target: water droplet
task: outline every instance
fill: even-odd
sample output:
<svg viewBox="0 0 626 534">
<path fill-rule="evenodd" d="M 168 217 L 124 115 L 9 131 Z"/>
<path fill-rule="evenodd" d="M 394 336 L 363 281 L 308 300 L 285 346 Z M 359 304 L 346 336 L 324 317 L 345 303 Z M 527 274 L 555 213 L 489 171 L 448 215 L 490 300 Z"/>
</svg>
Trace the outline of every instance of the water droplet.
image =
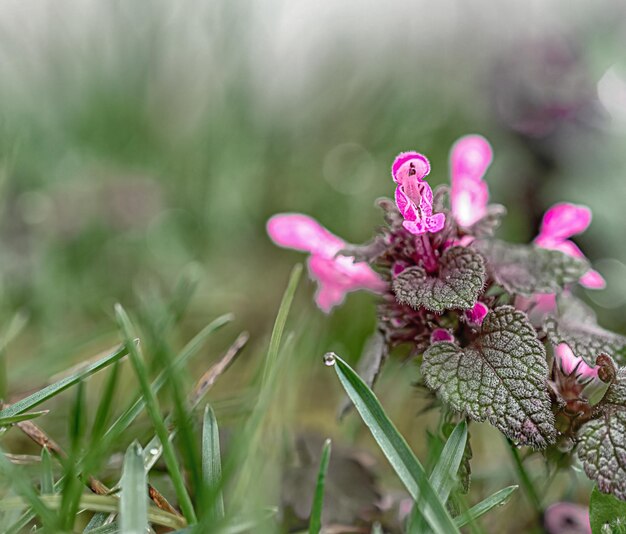
<svg viewBox="0 0 626 534">
<path fill-rule="evenodd" d="M 336 354 L 332 352 L 329 352 L 324 355 L 323 360 L 325 365 L 328 366 L 332 366 L 335 364 L 336 358 Z"/>
<path fill-rule="evenodd" d="M 159 453 L 159 449 L 155 448 L 151 448 L 149 452 L 151 454 L 149 455 L 155 456 Z"/>
</svg>

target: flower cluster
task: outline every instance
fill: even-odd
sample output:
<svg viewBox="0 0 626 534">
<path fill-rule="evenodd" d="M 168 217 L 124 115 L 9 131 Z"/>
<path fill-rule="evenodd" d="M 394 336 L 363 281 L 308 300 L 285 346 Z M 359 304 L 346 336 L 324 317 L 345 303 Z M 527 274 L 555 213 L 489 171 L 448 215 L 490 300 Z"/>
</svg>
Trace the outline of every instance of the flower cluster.
<svg viewBox="0 0 626 534">
<path fill-rule="evenodd" d="M 575 447 L 588 475 L 597 481 L 599 488 L 626 500 L 626 467 L 611 471 L 606 466 L 621 454 L 619 447 L 605 444 L 602 433 L 626 436 L 626 372 L 618 367 L 626 355 L 626 338 L 598 327 L 592 311 L 574 294 L 577 284 L 590 289 L 602 289 L 606 284 L 571 238 L 585 231 L 592 221 L 589 208 L 565 202 L 547 210 L 535 241 L 527 245 L 507 243 L 493 237 L 506 211 L 501 205 L 489 205 L 489 190 L 484 178 L 494 157 L 490 144 L 480 135 L 468 135 L 455 142 L 450 154 L 450 186 L 441 186 L 434 192 L 427 180 L 431 170 L 429 159 L 417 152 L 402 152 L 392 164 L 391 176 L 395 185 L 395 201 L 380 199 L 387 226 L 365 245 L 349 245 L 311 218 L 300 214 L 278 214 L 268 221 L 268 233 L 277 245 L 311 253 L 308 262 L 311 277 L 320 285 L 315 299 L 322 311 L 329 312 L 353 290 L 366 289 L 378 295 L 378 334 L 383 340 L 380 351 L 386 354 L 399 346 L 407 346 L 420 365 L 420 381 L 452 411 L 477 421 L 487 420 L 518 444 L 541 449 L 551 447 L 567 455 Z M 380 366 L 383 356 L 373 359 Z"/>
</svg>

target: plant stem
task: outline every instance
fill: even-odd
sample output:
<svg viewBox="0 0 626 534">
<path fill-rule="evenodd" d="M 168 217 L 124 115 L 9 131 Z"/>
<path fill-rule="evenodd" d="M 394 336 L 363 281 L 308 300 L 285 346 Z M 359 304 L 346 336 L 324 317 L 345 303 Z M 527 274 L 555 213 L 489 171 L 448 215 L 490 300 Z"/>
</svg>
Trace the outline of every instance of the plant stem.
<svg viewBox="0 0 626 534">
<path fill-rule="evenodd" d="M 509 447 L 519 479 L 520 483 L 523 488 L 527 498 L 539 516 L 542 514 L 543 510 L 541 501 L 520 456 L 518 449 L 510 440 L 507 440 Z"/>
</svg>

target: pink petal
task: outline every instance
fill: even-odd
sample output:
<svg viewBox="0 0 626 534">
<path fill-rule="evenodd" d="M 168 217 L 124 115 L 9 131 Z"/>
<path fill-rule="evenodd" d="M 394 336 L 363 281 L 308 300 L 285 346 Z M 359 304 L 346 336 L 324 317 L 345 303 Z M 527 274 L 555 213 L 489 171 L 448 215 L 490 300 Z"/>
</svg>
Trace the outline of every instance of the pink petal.
<svg viewBox="0 0 626 534">
<path fill-rule="evenodd" d="M 437 213 L 430 217 L 425 218 L 424 223 L 426 230 L 431 233 L 435 233 L 439 231 L 444 228 L 445 222 L 445 214 L 441 213 Z"/>
<path fill-rule="evenodd" d="M 447 329 L 440 328 L 436 328 L 431 334 L 430 341 L 431 343 L 442 342 L 454 342 L 455 338 Z"/>
<path fill-rule="evenodd" d="M 567 203 L 558 203 L 549 209 L 544 215 L 538 239 L 561 241 L 586 230 L 591 222 L 592 216 L 591 210 L 586 206 Z"/>
<path fill-rule="evenodd" d="M 408 182 L 396 188 L 395 197 L 397 207 L 405 220 L 403 222 L 403 227 L 412 234 L 419 235 L 429 232 L 437 232 L 442 229 L 445 223 L 445 214 L 442 213 L 432 214 L 432 205 L 433 197 L 432 190 L 427 182 L 420 182 L 415 185 L 410 182 L 417 182 L 414 180 L 409 180 Z M 407 194 L 406 188 L 408 185 L 413 198 Z M 416 207 L 415 201 L 419 201 L 419 210 L 417 205 Z"/>
<path fill-rule="evenodd" d="M 484 303 L 480 302 L 476 302 L 473 308 L 464 312 L 467 322 L 472 325 L 480 326 L 488 312 L 488 307 Z"/>
<path fill-rule="evenodd" d="M 333 258 L 327 258 L 317 255 L 312 255 L 308 261 L 309 271 L 312 278 L 318 281 L 319 289 L 316 295 L 316 302 L 321 309 L 328 313 L 334 306 L 343 302 L 346 294 L 354 290 L 364 289 L 379 293 L 386 291 L 387 285 L 367 263 L 361 262 L 355 263 L 352 258 L 340 255 Z"/>
<path fill-rule="evenodd" d="M 574 373 L 576 377 L 584 380 L 597 378 L 598 370 L 597 368 L 588 366 L 580 357 L 575 356 L 568 344 L 564 343 L 559 343 L 555 349 L 555 356 L 561 369 L 565 375 L 570 375 Z"/>
<path fill-rule="evenodd" d="M 484 217 L 486 215 L 489 196 L 488 185 L 483 181 L 464 180 L 462 181 L 457 180 L 455 183 L 453 180 L 451 191 L 451 204 L 453 216 L 459 225 L 463 227 L 468 227 Z"/>
<path fill-rule="evenodd" d="M 326 257 L 332 257 L 345 246 L 345 242 L 327 230 L 314 219 L 303 214 L 291 213 L 289 214 L 277 214 L 269 219 L 267 225 L 267 231 L 271 239 L 279 246 L 308 252 Z"/>
<path fill-rule="evenodd" d="M 395 198 L 396 204 L 400 212 L 404 219 L 409 221 L 413 221 L 417 220 L 417 213 L 415 207 L 403 190 L 404 189 L 400 186 L 396 188 L 395 194 Z"/>
<path fill-rule="evenodd" d="M 430 173 L 430 164 L 427 158 L 418 152 L 411 151 L 400 153 L 396 158 L 392 166 L 392 176 L 395 182 L 399 184 L 403 184 L 405 179 L 409 176 L 414 176 L 420 180 Z M 408 173 L 411 169 L 415 170 L 414 174 Z"/>
<path fill-rule="evenodd" d="M 590 270 L 582 276 L 579 281 L 580 284 L 590 289 L 604 289 L 606 286 L 606 282 L 600 273 L 594 270 Z"/>
<path fill-rule="evenodd" d="M 560 343 L 555 349 L 555 356 L 559 363 L 561 369 L 565 375 L 569 375 L 573 372 L 575 368 L 578 363 L 578 358 L 574 354 L 570 347 L 565 343 Z"/>
<path fill-rule="evenodd" d="M 492 149 L 488 141 L 483 137 L 479 135 L 468 135 L 459 139 L 453 146 L 450 157 L 451 173 L 451 181 L 454 188 L 455 182 L 470 180 L 473 181 L 480 181 L 491 163 L 493 155 Z"/>
<path fill-rule="evenodd" d="M 486 215 L 489 194 L 487 185 L 482 179 L 492 160 L 492 148 L 486 139 L 478 135 L 469 135 L 458 140 L 452 148 L 450 159 L 451 175 L 451 204 L 453 216 L 460 226 L 467 227 L 472 225 Z"/>
<path fill-rule="evenodd" d="M 345 300 L 345 296 L 347 292 L 340 288 L 335 286 L 320 284 L 319 288 L 315 295 L 315 301 L 317 305 L 323 312 L 329 314 L 333 307 L 341 304 Z"/>
</svg>

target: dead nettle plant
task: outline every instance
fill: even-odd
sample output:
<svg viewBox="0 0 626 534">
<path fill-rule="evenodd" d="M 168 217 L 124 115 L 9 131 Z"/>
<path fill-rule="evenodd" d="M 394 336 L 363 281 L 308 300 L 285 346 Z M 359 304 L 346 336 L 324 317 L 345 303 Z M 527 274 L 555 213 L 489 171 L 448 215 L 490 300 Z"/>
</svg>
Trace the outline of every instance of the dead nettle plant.
<svg viewBox="0 0 626 534">
<path fill-rule="evenodd" d="M 379 199 L 386 223 L 366 245 L 351 245 L 328 231 L 312 218 L 302 214 L 277 214 L 268 221 L 267 230 L 275 244 L 309 253 L 308 264 L 311 277 L 319 283 L 315 301 L 325 313 L 342 303 L 348 292 L 363 289 L 378 294 L 378 324 L 358 369 L 368 386 L 372 385 L 390 351 L 405 345 L 419 364 L 419 383 L 426 387 L 446 410 L 473 421 L 488 421 L 508 438 L 519 469 L 525 469 L 515 447 L 527 446 L 549 458 L 559 457 L 559 466 L 578 457 L 588 477 L 595 481 L 599 490 L 626 501 L 626 366 L 626 338 L 600 327 L 592 310 L 574 294 L 577 284 L 592 289 L 604 288 L 605 282 L 570 238 L 587 230 L 593 215 L 588 207 L 567 203 L 556 204 L 545 213 L 538 236 L 529 244 L 511 244 L 493 236 L 506 212 L 503 206 L 489 203 L 488 189 L 484 176 L 492 160 L 492 147 L 482 136 L 472 135 L 457 140 L 450 154 L 450 186 L 441 186 L 433 192 L 427 180 L 431 168 L 428 159 L 418 152 L 403 152 L 394 160 L 390 174 L 396 186 L 395 200 Z M 526 485 L 536 506 L 541 507 L 531 483 Z"/>
</svg>

